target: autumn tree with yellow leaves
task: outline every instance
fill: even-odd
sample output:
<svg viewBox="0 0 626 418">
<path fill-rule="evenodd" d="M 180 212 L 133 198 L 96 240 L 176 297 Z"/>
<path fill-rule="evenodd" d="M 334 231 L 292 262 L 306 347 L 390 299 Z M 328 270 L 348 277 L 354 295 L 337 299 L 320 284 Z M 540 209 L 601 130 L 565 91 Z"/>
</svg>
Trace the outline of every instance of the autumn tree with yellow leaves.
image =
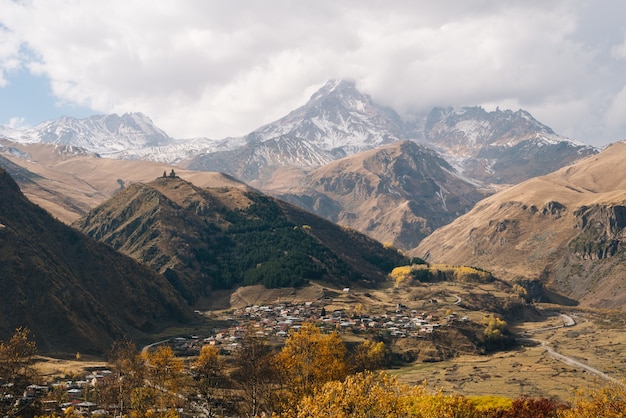
<svg viewBox="0 0 626 418">
<path fill-rule="evenodd" d="M 314 391 L 328 382 L 344 380 L 348 373 L 348 367 L 346 363 L 346 348 L 338 333 L 323 334 L 319 327 L 311 323 L 304 323 L 300 330 L 289 335 L 282 350 L 276 355 L 275 362 L 282 386 L 281 392 L 281 410 L 291 410 L 302 397 L 312 395 Z"/>
<path fill-rule="evenodd" d="M 597 418 L 620 417 L 626 417 L 626 383 L 622 382 L 615 382 L 599 389 L 579 390 L 575 394 L 572 406 L 561 411 L 559 416 L 565 418 L 592 417 Z"/>
<path fill-rule="evenodd" d="M 353 417 L 381 417 L 394 418 L 409 417 L 432 418 L 461 417 L 471 418 L 480 416 L 473 405 L 465 398 L 453 395 L 445 395 L 440 392 L 430 395 L 422 384 L 414 386 L 401 383 L 396 378 L 384 373 L 364 372 L 347 376 L 343 381 L 331 381 L 316 389 L 314 394 L 304 397 L 297 406 L 295 415 L 299 418 L 330 417 L 344 418 Z"/>
<path fill-rule="evenodd" d="M 362 372 L 367 370 L 374 371 L 389 366 L 391 359 L 391 350 L 387 347 L 385 343 L 381 341 L 378 342 L 367 340 L 356 346 L 350 358 L 350 366 L 353 372 Z"/>
<path fill-rule="evenodd" d="M 137 409 L 146 410 L 146 405 L 151 405 L 161 410 L 168 409 L 173 409 L 183 405 L 186 399 L 183 395 L 183 389 L 189 386 L 186 380 L 187 375 L 185 371 L 184 363 L 181 358 L 176 357 L 171 347 L 163 345 L 153 351 L 146 350 L 140 354 L 146 366 L 147 385 L 134 391 L 131 401 Z"/>
<path fill-rule="evenodd" d="M 114 342 L 111 348 L 107 354 L 107 360 L 111 367 L 113 374 L 98 386 L 99 395 L 103 403 L 113 405 L 119 405 L 119 415 L 124 415 L 131 405 L 131 394 L 137 390 L 145 386 L 146 372 L 145 364 L 138 352 L 135 344 L 128 340 L 120 340 Z"/>
<path fill-rule="evenodd" d="M 212 345 L 204 345 L 201 349 L 200 353 L 192 365 L 191 369 L 193 381 L 193 387 L 197 394 L 209 416 L 213 416 L 215 400 L 221 398 L 221 393 L 220 386 L 223 386 L 226 378 L 225 367 L 225 363 L 216 346 Z"/>
</svg>

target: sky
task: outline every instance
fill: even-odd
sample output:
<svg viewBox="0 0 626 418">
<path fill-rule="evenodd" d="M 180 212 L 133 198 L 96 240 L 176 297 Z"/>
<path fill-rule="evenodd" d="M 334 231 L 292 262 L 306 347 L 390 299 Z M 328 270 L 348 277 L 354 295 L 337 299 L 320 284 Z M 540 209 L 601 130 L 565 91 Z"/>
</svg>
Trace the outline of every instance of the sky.
<svg viewBox="0 0 626 418">
<path fill-rule="evenodd" d="M 20 129 L 65 115 L 81 118 L 94 114 L 142 112 L 173 138 L 241 136 L 298 108 L 329 79 L 347 79 L 355 81 L 359 90 L 404 115 L 426 111 L 435 106 L 482 106 L 488 109 L 524 109 L 560 134 L 598 147 L 626 138 L 626 4 L 623 0 L 342 0 L 106 0 L 0 0 L 0 125 Z"/>
</svg>

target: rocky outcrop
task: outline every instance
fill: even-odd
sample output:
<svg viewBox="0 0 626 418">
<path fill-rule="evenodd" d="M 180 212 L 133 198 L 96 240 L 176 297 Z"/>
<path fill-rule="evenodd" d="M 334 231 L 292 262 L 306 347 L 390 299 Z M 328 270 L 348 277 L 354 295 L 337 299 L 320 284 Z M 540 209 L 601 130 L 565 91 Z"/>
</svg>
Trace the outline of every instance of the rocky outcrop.
<svg viewBox="0 0 626 418">
<path fill-rule="evenodd" d="M 570 250 L 579 257 L 586 260 L 589 259 L 593 260 L 602 259 L 614 256 L 623 249 L 626 237 L 626 207 L 621 205 L 610 206 L 600 205 L 595 205 L 591 206 L 583 206 L 577 209 L 574 213 L 577 219 L 575 228 L 580 229 L 581 233 L 576 238 L 570 242 L 569 246 Z"/>
</svg>

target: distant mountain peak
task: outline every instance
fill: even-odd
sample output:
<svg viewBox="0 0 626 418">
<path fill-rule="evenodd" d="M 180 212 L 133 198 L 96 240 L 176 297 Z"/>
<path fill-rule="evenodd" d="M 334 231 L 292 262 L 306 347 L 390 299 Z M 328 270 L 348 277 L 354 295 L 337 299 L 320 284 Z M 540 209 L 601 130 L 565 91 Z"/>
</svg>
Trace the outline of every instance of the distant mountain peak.
<svg viewBox="0 0 626 418">
<path fill-rule="evenodd" d="M 368 97 L 357 90 L 355 82 L 350 80 L 336 79 L 331 79 L 326 82 L 324 86 L 317 90 L 311 97 L 308 103 L 309 104 L 331 96 L 344 95 L 348 94 L 355 96 Z"/>
<path fill-rule="evenodd" d="M 149 147 L 156 147 L 168 145 L 173 141 L 166 133 L 154 125 L 151 119 L 142 113 L 126 113 L 121 116 L 116 114 L 104 115 L 96 115 L 82 119 L 64 116 L 56 120 L 44 122 L 32 128 L 21 131 L 13 131 L 10 136 L 12 140 L 22 143 L 44 143 L 66 145 L 76 147 L 105 156 L 121 152 Z"/>
<path fill-rule="evenodd" d="M 313 94 L 307 103 L 291 112 L 286 116 L 255 131 L 255 138 L 266 140 L 283 136 L 291 136 L 304 139 L 321 149 L 327 151 L 341 150 L 340 155 L 350 154 L 400 140 L 403 132 L 403 122 L 400 116 L 392 109 L 375 104 L 370 97 L 358 91 L 354 82 L 345 80 L 330 80 Z"/>
</svg>

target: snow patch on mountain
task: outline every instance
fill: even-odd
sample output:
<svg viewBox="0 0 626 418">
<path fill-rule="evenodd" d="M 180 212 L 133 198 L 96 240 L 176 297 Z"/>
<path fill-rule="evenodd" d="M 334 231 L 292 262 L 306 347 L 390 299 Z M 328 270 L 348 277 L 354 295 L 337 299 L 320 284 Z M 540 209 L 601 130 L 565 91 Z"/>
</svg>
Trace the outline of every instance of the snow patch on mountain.
<svg viewBox="0 0 626 418">
<path fill-rule="evenodd" d="M 72 146 L 108 158 L 149 160 L 174 164 L 183 164 L 206 154 L 219 153 L 219 158 L 253 158 L 254 149 L 259 148 L 257 158 L 270 165 L 293 164 L 299 167 L 315 167 L 336 159 L 398 141 L 410 140 L 436 150 L 462 173 L 469 163 L 483 165 L 488 173 L 496 170 L 494 161 L 484 164 L 476 161 L 486 150 L 492 153 L 494 149 L 516 148 L 523 143 L 523 147 L 536 147 L 566 143 L 581 156 L 593 152 L 592 147 L 560 136 L 536 120 L 526 111 L 496 110 L 490 113 L 479 107 L 458 107 L 434 108 L 428 113 L 402 117 L 392 109 L 374 103 L 370 97 L 358 91 L 354 82 L 342 80 L 330 80 L 310 97 L 308 102 L 277 121 L 265 125 L 243 137 L 215 140 L 207 138 L 173 139 L 153 124 L 148 117 L 140 113 L 129 113 L 122 115 L 101 115 L 83 119 L 64 117 L 22 131 L 0 126 L 0 135 L 20 143 L 45 143 Z"/>
<path fill-rule="evenodd" d="M 253 133 L 255 137 L 265 141 L 270 139 L 292 135 L 307 140 L 322 150 L 331 151 L 340 149 L 349 154 L 373 148 L 402 139 L 403 123 L 399 115 L 389 108 L 384 108 L 373 103 L 370 97 L 359 92 L 353 82 L 342 80 L 331 80 L 314 94 L 305 105 L 291 112 L 287 116 L 260 128 Z"/>
</svg>

